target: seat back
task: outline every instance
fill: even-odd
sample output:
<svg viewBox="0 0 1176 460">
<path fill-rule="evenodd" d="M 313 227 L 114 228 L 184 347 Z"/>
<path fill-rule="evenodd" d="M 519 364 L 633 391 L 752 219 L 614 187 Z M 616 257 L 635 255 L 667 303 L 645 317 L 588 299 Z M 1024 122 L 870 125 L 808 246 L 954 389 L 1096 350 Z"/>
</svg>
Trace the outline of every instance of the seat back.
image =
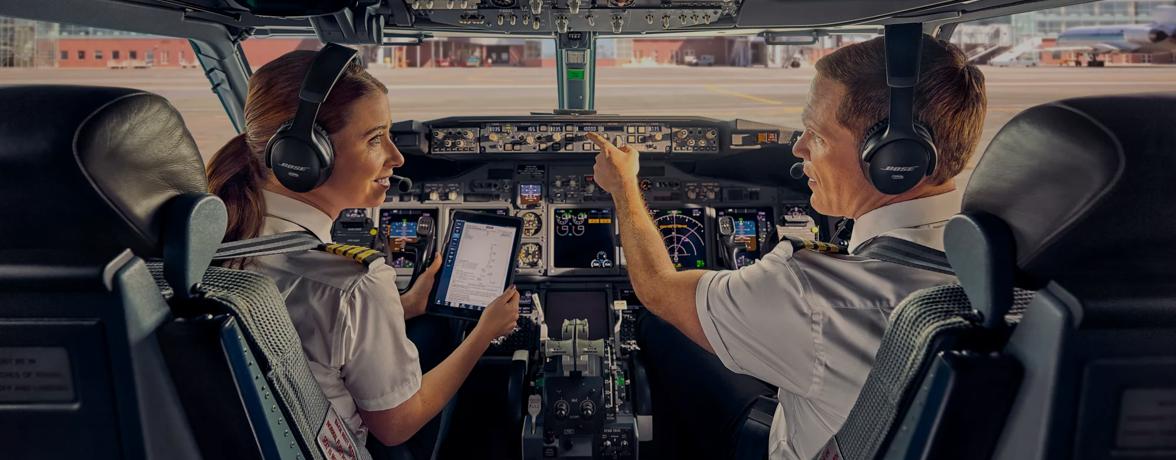
<svg viewBox="0 0 1176 460">
<path fill-rule="evenodd" d="M 1176 419 L 1176 279 L 1171 277 L 1170 255 L 1176 253 L 1176 211 L 1164 190 L 1176 182 L 1176 131 L 1176 95 L 1154 94 L 1072 99 L 1030 108 L 1010 121 L 993 140 L 968 184 L 961 215 L 950 221 L 945 234 L 946 252 L 961 284 L 916 292 L 896 310 L 876 356 L 876 362 L 848 419 L 818 458 L 1006 458 L 1027 459 L 1133 457 L 1173 455 L 1176 441 L 1161 425 Z"/>
<path fill-rule="evenodd" d="M 207 267 L 224 234 L 227 217 L 221 200 L 208 194 L 202 161 L 177 111 L 162 97 L 128 89 L 49 86 L 0 88 L 0 195 L 30 197 L 26 200 L 0 199 L 0 211 L 11 217 L 0 225 L 0 412 L 1 425 L 22 428 L 3 432 L 16 458 L 315 458 L 364 456 L 314 381 L 279 293 L 272 282 L 257 274 Z M 70 225 L 48 225 L 66 215 Z"/>
<path fill-rule="evenodd" d="M 136 156 L 134 160 L 158 166 L 158 175 L 138 177 L 128 183 L 117 171 L 125 162 L 113 160 L 129 152 L 153 150 L 145 146 L 184 128 L 178 117 L 161 116 L 171 108 L 161 99 L 136 91 L 107 88 L 48 87 L 0 87 L 0 197 L 0 295 L 0 422 L 5 458 L 198 458 L 198 453 L 159 347 L 156 331 L 168 318 L 168 309 L 142 260 L 127 249 L 152 253 L 162 220 L 155 209 L 187 188 L 203 185 L 201 168 L 166 164 L 149 155 Z M 120 194 L 107 193 L 118 187 Z"/>
</svg>

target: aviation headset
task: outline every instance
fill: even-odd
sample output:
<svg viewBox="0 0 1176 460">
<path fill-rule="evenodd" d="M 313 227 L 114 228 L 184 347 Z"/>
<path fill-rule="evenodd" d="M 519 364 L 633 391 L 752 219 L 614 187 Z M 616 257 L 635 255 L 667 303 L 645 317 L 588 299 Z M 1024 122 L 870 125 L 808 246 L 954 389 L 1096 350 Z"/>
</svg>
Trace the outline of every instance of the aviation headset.
<svg viewBox="0 0 1176 460">
<path fill-rule="evenodd" d="M 333 87 L 353 60 L 357 60 L 357 50 L 332 43 L 322 48 L 316 55 L 305 77 L 299 92 L 299 104 L 294 118 L 282 125 L 268 141 L 265 151 L 265 165 L 272 169 L 278 181 L 289 190 L 304 193 L 312 190 L 326 181 L 332 171 L 334 159 L 333 147 L 327 133 L 316 123 L 317 113 Z"/>
<path fill-rule="evenodd" d="M 914 119 L 914 90 L 919 78 L 919 69 L 922 47 L 922 31 L 920 26 L 910 27 L 886 26 L 885 46 L 887 67 L 887 84 L 890 88 L 889 117 L 875 124 L 867 131 L 860 148 L 863 171 L 870 182 L 882 194 L 897 195 L 912 189 L 925 177 L 933 174 L 937 161 L 937 151 L 933 143 L 931 130 Z"/>
</svg>

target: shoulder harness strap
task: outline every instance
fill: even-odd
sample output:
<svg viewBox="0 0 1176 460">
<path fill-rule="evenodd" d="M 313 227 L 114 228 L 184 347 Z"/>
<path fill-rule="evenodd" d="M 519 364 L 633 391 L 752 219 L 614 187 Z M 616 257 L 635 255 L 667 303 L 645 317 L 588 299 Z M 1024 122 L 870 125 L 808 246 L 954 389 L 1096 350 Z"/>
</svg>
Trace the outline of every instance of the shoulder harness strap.
<svg viewBox="0 0 1176 460">
<path fill-rule="evenodd" d="M 323 243 L 315 236 L 307 232 L 287 232 L 237 241 L 223 243 L 212 260 L 216 261 L 232 259 L 264 256 L 316 250 L 339 256 L 346 257 L 364 265 L 369 266 L 377 260 L 384 257 L 383 253 L 364 246 L 349 245 L 333 243 Z"/>
<path fill-rule="evenodd" d="M 844 247 L 834 244 L 812 240 L 808 240 L 790 237 L 786 237 L 787 241 L 792 245 L 794 251 L 805 250 L 822 253 L 835 254 L 847 254 L 848 252 Z"/>
<path fill-rule="evenodd" d="M 951 275 L 955 274 L 944 252 L 895 237 L 879 236 L 863 244 L 855 254 L 861 256 L 893 263 L 919 269 Z"/>
</svg>

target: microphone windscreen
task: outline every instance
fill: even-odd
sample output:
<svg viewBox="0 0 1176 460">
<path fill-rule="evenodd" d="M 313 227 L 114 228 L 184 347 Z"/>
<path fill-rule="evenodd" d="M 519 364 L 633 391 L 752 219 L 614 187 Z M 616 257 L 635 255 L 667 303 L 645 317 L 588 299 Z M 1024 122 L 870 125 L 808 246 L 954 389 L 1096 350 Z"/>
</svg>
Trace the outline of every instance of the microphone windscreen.
<svg viewBox="0 0 1176 460">
<path fill-rule="evenodd" d="M 413 182 L 410 178 L 402 176 L 396 175 L 392 175 L 391 179 L 394 183 L 394 187 L 402 193 L 408 193 L 412 188 Z"/>
<path fill-rule="evenodd" d="M 805 176 L 803 169 L 803 162 L 797 162 L 799 163 L 794 163 L 791 167 L 789 172 L 790 176 L 794 179 L 800 179 Z"/>
</svg>

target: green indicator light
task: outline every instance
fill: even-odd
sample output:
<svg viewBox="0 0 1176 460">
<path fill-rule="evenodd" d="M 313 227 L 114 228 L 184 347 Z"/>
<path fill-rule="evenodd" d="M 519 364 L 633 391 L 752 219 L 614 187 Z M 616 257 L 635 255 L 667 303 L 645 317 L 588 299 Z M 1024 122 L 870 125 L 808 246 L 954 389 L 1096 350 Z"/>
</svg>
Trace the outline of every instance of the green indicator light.
<svg viewBox="0 0 1176 460">
<path fill-rule="evenodd" d="M 585 80 L 585 69 L 567 69 L 567 80 Z"/>
</svg>

